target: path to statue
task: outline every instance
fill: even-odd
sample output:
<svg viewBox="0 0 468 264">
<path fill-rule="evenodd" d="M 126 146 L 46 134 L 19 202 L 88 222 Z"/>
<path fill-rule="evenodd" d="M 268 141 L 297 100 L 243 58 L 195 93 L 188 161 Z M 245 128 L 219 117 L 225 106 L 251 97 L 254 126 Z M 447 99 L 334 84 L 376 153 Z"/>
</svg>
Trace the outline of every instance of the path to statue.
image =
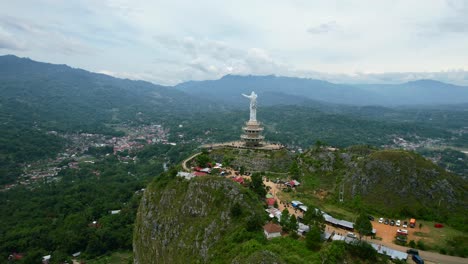
<svg viewBox="0 0 468 264">
<path fill-rule="evenodd" d="M 182 164 L 183 169 L 188 172 L 191 172 L 191 168 L 190 170 L 187 166 L 187 162 L 193 159 L 197 156 L 201 154 L 203 152 L 199 152 L 199 153 L 194 154 L 188 158 L 183 161 Z"/>
</svg>

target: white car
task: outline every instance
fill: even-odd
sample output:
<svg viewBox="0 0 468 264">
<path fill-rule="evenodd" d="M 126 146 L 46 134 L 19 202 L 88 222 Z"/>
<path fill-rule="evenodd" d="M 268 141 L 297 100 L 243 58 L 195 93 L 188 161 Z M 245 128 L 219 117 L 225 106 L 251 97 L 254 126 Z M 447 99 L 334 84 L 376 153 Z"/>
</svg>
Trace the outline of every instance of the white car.
<svg viewBox="0 0 468 264">
<path fill-rule="evenodd" d="M 401 221 L 399 220 L 397 220 L 395 225 L 399 227 L 400 227 L 401 223 Z"/>
<path fill-rule="evenodd" d="M 403 235 L 408 235 L 408 230 L 404 229 L 398 229 L 397 232 L 398 234 Z"/>
<path fill-rule="evenodd" d="M 407 221 L 404 221 L 403 225 L 402 226 L 403 228 L 407 228 Z"/>
<path fill-rule="evenodd" d="M 379 221 L 377 222 L 382 223 L 384 222 L 384 219 L 383 218 L 379 218 Z"/>
</svg>

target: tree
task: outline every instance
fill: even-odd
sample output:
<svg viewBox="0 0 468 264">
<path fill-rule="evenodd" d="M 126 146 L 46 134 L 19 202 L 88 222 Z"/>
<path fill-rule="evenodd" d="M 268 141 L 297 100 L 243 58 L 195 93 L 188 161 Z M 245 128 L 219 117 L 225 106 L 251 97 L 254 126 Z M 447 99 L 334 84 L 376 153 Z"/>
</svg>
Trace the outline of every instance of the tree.
<svg viewBox="0 0 468 264">
<path fill-rule="evenodd" d="M 253 173 L 251 177 L 251 179 L 250 188 L 261 197 L 264 198 L 266 194 L 266 190 L 265 190 L 263 182 L 262 177 L 259 173 Z"/>
<path fill-rule="evenodd" d="M 298 228 L 298 223 L 295 215 L 294 214 L 290 216 L 289 227 L 289 229 L 295 233 Z"/>
<path fill-rule="evenodd" d="M 197 165 L 201 167 L 205 167 L 210 161 L 210 159 L 208 155 L 204 153 L 199 155 L 196 158 Z"/>
<path fill-rule="evenodd" d="M 300 176 L 300 171 L 299 167 L 297 163 L 297 161 L 293 161 L 293 162 L 290 167 L 289 170 L 289 174 L 290 174 L 292 179 L 297 180 L 299 180 Z"/>
<path fill-rule="evenodd" d="M 237 202 L 231 207 L 231 216 L 234 218 L 238 218 L 242 213 L 242 209 L 241 205 Z"/>
<path fill-rule="evenodd" d="M 306 235 L 305 241 L 306 245 L 306 247 L 312 250 L 316 250 L 320 249 L 321 245 L 321 233 L 320 229 L 316 226 L 312 226 L 310 230 Z"/>
<path fill-rule="evenodd" d="M 356 222 L 354 226 L 357 231 L 359 233 L 359 237 L 361 241 L 362 236 L 365 236 L 371 234 L 373 228 L 371 223 L 367 216 L 367 214 L 363 213 L 361 213 L 356 220 Z"/>
<path fill-rule="evenodd" d="M 245 167 L 243 166 L 241 166 L 239 171 L 240 175 L 244 175 L 245 173 Z"/>
<path fill-rule="evenodd" d="M 282 212 L 281 216 L 280 223 L 284 231 L 288 232 L 290 229 L 290 216 L 289 212 L 287 208 L 285 208 Z"/>
<path fill-rule="evenodd" d="M 345 245 L 343 241 L 332 241 L 334 242 L 328 244 L 321 250 L 319 255 L 320 255 L 323 264 L 327 263 L 325 264 L 331 263 L 329 264 L 339 263 L 342 261 L 346 253 L 346 250 Z"/>
<path fill-rule="evenodd" d="M 321 211 L 317 209 L 314 209 L 310 207 L 308 207 L 309 209 L 304 215 L 303 222 L 308 225 L 317 227 L 321 233 L 324 232 L 325 228 L 325 220 L 323 216 Z"/>
</svg>

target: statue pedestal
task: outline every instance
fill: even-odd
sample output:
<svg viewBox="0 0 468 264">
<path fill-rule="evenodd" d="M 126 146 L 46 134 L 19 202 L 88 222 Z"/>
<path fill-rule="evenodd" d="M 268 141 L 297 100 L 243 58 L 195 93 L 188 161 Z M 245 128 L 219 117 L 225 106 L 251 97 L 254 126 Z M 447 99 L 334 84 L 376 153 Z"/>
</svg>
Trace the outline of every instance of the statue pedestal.
<svg viewBox="0 0 468 264">
<path fill-rule="evenodd" d="M 264 140 L 264 136 L 261 135 L 261 133 L 264 129 L 261 125 L 261 123 L 257 121 L 248 120 L 243 128 L 244 133 L 245 134 L 241 135 L 241 139 L 247 147 L 256 147 L 261 146 L 262 141 Z"/>
</svg>

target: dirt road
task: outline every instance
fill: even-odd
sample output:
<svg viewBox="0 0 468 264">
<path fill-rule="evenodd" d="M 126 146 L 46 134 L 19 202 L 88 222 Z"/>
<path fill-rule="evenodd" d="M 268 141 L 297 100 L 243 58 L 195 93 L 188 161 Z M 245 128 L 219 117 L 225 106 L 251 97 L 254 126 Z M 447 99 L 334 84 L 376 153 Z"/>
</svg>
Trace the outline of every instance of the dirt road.
<svg viewBox="0 0 468 264">
<path fill-rule="evenodd" d="M 187 167 L 186 163 L 191 160 L 197 156 L 201 154 L 201 152 L 197 153 L 184 160 L 182 163 L 182 166 L 185 171 L 190 172 L 191 170 Z"/>
</svg>

